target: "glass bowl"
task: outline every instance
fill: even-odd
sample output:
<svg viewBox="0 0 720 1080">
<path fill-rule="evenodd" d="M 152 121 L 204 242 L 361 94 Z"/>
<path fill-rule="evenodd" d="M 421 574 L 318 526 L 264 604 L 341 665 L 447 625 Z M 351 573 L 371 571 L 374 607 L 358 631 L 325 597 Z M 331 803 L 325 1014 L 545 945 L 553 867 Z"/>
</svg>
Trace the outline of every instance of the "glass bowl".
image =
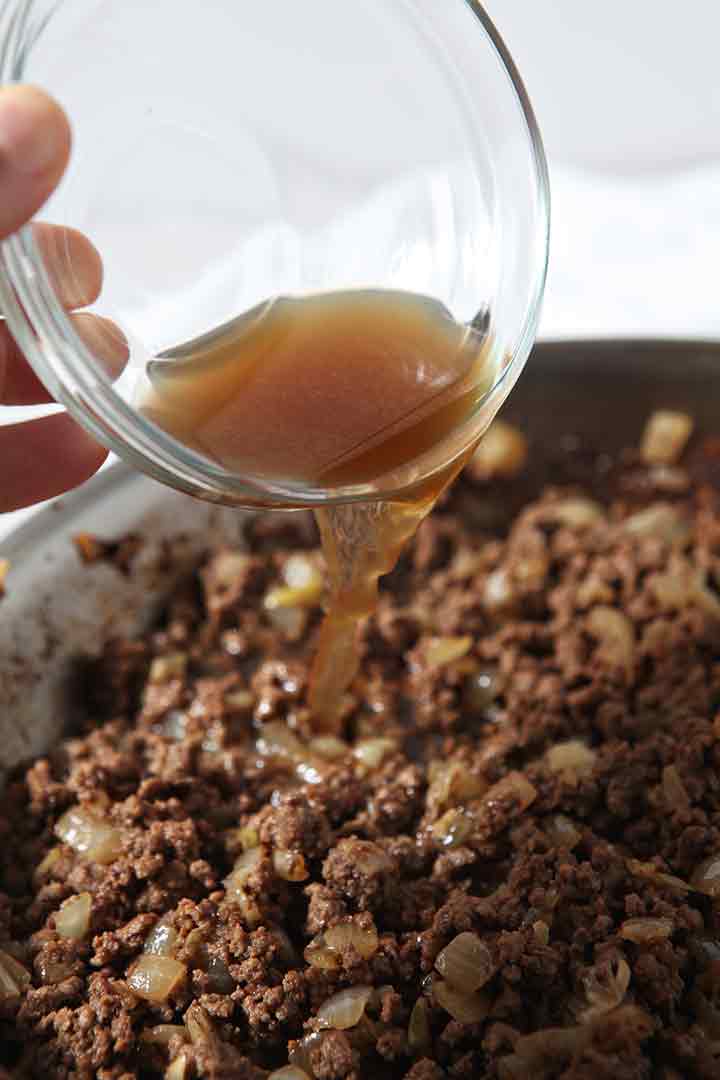
<svg viewBox="0 0 720 1080">
<path fill-rule="evenodd" d="M 417 465 L 416 475 L 428 476 L 466 450 L 488 425 L 522 370 L 535 335 L 546 274 L 549 225 L 547 165 L 535 119 L 512 60 L 483 9 L 470 0 L 273 0 L 239 5 L 236 0 L 151 0 L 7 0 L 0 11 L 1 80 L 32 82 L 54 94 L 70 116 L 75 140 L 70 167 L 41 217 L 85 231 L 102 254 L 106 272 L 101 296 L 91 309 L 115 321 L 128 339 L 131 357 L 119 378 L 79 335 L 57 300 L 29 226 L 0 245 L 0 305 L 19 344 L 54 397 L 101 442 L 156 479 L 203 498 L 233 504 L 290 507 L 389 496 L 403 484 L 396 474 L 369 484 L 325 489 L 235 475 L 161 431 L 136 405 L 149 360 L 270 298 L 349 289 L 404 290 L 435 298 L 459 321 L 488 326 L 494 381 L 466 421 Z"/>
</svg>

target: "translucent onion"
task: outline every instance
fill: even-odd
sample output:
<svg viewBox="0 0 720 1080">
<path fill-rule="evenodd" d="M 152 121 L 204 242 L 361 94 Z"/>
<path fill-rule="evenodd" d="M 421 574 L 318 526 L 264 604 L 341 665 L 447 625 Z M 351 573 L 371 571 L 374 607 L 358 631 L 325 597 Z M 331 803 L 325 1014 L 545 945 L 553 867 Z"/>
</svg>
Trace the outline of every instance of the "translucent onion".
<svg viewBox="0 0 720 1080">
<path fill-rule="evenodd" d="M 283 575 L 286 585 L 272 588 L 266 595 L 264 603 L 267 610 L 279 608 L 308 608 L 320 603 L 323 590 L 323 577 L 317 565 L 307 554 L 296 554 L 287 559 L 283 568 Z"/>
<path fill-rule="evenodd" d="M 590 527 L 604 519 L 604 514 L 601 506 L 592 500 L 580 497 L 567 499 L 554 505 L 550 509 L 550 515 L 553 520 L 571 529 L 582 529 Z"/>
<path fill-rule="evenodd" d="M 346 948 L 351 947 L 364 959 L 369 959 L 377 952 L 379 941 L 377 930 L 373 924 L 362 926 L 353 921 L 337 924 L 324 932 L 324 941 L 329 948 L 339 952 Z"/>
<path fill-rule="evenodd" d="M 326 943 L 324 934 L 319 934 L 305 947 L 303 956 L 306 962 L 311 966 L 324 971 L 336 970 L 341 966 L 341 962 L 339 954 L 336 949 L 331 949 Z"/>
<path fill-rule="evenodd" d="M 127 984 L 134 993 L 143 998 L 154 1003 L 164 1003 L 176 988 L 181 985 L 186 975 L 185 965 L 169 957 L 145 953 L 134 962 L 127 976 Z"/>
<path fill-rule="evenodd" d="M 643 433 L 640 450 L 643 460 L 648 464 L 673 464 L 679 459 L 690 437 L 694 426 L 692 418 L 684 413 L 667 410 L 658 410 L 650 416 Z"/>
<path fill-rule="evenodd" d="M 330 735 L 321 735 L 312 739 L 309 743 L 309 747 L 313 754 L 317 754 L 327 760 L 337 760 L 347 755 L 350 751 L 348 744 L 338 737 Z"/>
<path fill-rule="evenodd" d="M 158 684 L 167 683 L 174 680 L 183 678 L 186 671 L 188 657 L 186 653 L 177 652 L 154 658 L 151 664 L 148 675 L 148 682 Z"/>
<path fill-rule="evenodd" d="M 489 1012 L 490 1002 L 486 995 L 475 993 L 462 992 L 443 980 L 437 979 L 432 982 L 433 997 L 438 1005 L 442 1008 L 456 1021 L 463 1024 L 474 1024 L 483 1021 Z"/>
<path fill-rule="evenodd" d="M 30 972 L 12 956 L 3 950 L 0 950 L 0 994 L 15 996 L 19 995 L 30 985 L 31 979 Z"/>
<path fill-rule="evenodd" d="M 230 709 L 245 710 L 249 710 L 253 708 L 254 704 L 254 698 L 251 692 L 245 689 L 237 689 L 227 692 L 224 699 L 226 704 Z"/>
<path fill-rule="evenodd" d="M 486 480 L 514 475 L 522 469 L 527 457 L 527 441 L 519 429 L 499 419 L 494 421 L 483 437 L 468 466 L 470 472 L 479 479 Z"/>
<path fill-rule="evenodd" d="M 311 1080 L 310 1076 L 302 1069 L 293 1065 L 288 1065 L 276 1070 L 275 1070 L 268 1076 L 267 1080 Z"/>
<path fill-rule="evenodd" d="M 338 992 L 324 1002 L 317 1011 L 316 1018 L 319 1027 L 340 1030 L 346 1030 L 356 1026 L 362 1018 L 373 991 L 372 987 L 366 986 L 354 986 Z"/>
<path fill-rule="evenodd" d="M 431 773 L 431 782 L 427 792 L 426 800 L 427 806 L 435 812 L 447 807 L 454 808 L 487 792 L 487 781 L 473 773 L 461 762 L 440 762 Z"/>
<path fill-rule="evenodd" d="M 438 954 L 434 966 L 452 987 L 464 993 L 472 993 L 486 984 L 494 975 L 496 968 L 491 952 L 477 934 L 470 932 L 461 932 Z"/>
<path fill-rule="evenodd" d="M 490 788 L 484 796 L 483 802 L 489 809 L 501 802 L 513 801 L 516 813 L 521 813 L 531 805 L 537 797 L 537 790 L 521 772 L 513 771 Z"/>
<path fill-rule="evenodd" d="M 620 937 L 639 945 L 651 944 L 668 939 L 674 930 L 672 919 L 664 918 L 650 918 L 638 917 L 625 920 L 622 924 L 620 930 Z"/>
<path fill-rule="evenodd" d="M 450 809 L 432 824 L 432 833 L 435 840 L 445 847 L 455 847 L 463 845 L 472 832 L 473 824 L 472 818 L 461 809 Z"/>
<path fill-rule="evenodd" d="M 216 955 L 211 955 L 206 966 L 206 970 L 211 988 L 215 993 L 230 994 L 235 988 L 235 981 L 231 975 L 225 960 L 221 957 Z"/>
<path fill-rule="evenodd" d="M 482 602 L 487 611 L 493 614 L 499 613 L 512 604 L 515 598 L 507 570 L 500 568 L 488 574 L 484 585 Z"/>
<path fill-rule="evenodd" d="M 548 945 L 550 937 L 550 929 L 547 923 L 543 920 L 537 920 L 532 925 L 533 933 L 538 944 L 545 946 Z"/>
<path fill-rule="evenodd" d="M 618 954 L 611 963 L 590 969 L 584 977 L 583 981 L 589 1006 L 581 1015 L 581 1021 L 587 1022 L 607 1013 L 621 1004 L 628 989 L 631 975 L 629 967 L 623 956 Z"/>
<path fill-rule="evenodd" d="M 95 816 L 81 806 L 70 809 L 60 818 L 55 827 L 56 835 L 78 853 L 89 861 L 103 865 L 113 862 L 121 853 L 124 839 L 122 830 Z"/>
<path fill-rule="evenodd" d="M 185 1018 L 185 1024 L 192 1044 L 196 1046 L 206 1046 L 215 1040 L 216 1034 L 213 1024 L 205 1009 L 195 1001 L 188 1009 Z"/>
<path fill-rule="evenodd" d="M 696 869 L 691 876 L 690 883 L 695 890 L 713 898 L 720 898 L 720 853 L 716 853 L 703 861 Z"/>
<path fill-rule="evenodd" d="M 635 859 L 626 859 L 627 870 L 633 875 L 652 882 L 657 885 L 662 885 L 676 892 L 687 893 L 691 887 L 688 883 L 676 876 L 658 870 L 654 864 L 640 861 Z"/>
<path fill-rule="evenodd" d="M 662 784 L 663 794 L 668 807 L 673 810 L 680 810 L 687 809 L 690 804 L 690 799 L 688 793 L 675 765 L 669 765 L 664 768 L 662 774 Z"/>
<path fill-rule="evenodd" d="M 353 748 L 353 754 L 361 766 L 369 771 L 378 767 L 387 756 L 397 750 L 397 741 L 388 737 L 376 737 L 363 739 L 357 742 Z"/>
<path fill-rule="evenodd" d="M 256 748 L 261 755 L 266 756 L 285 758 L 295 761 L 305 759 L 309 756 L 308 750 L 294 733 L 282 721 L 272 721 L 262 725 L 256 743 Z"/>
<path fill-rule="evenodd" d="M 164 1080 L 185 1080 L 188 1072 L 188 1062 L 185 1054 L 180 1054 L 173 1060 L 165 1071 L 164 1076 Z"/>
<path fill-rule="evenodd" d="M 468 654 L 472 646 L 472 639 L 469 635 L 452 637 L 436 637 L 428 639 L 423 646 L 423 654 L 426 664 L 432 668 L 441 667 L 461 659 Z"/>
<path fill-rule="evenodd" d="M 689 541 L 691 534 L 691 527 L 689 522 L 673 505 L 666 503 L 657 503 L 631 515 L 623 521 L 622 527 L 625 532 L 641 538 L 657 538 L 671 545 L 683 546 Z"/>
<path fill-rule="evenodd" d="M 482 712 L 486 710 L 494 703 L 501 691 L 499 672 L 497 668 L 489 667 L 484 667 L 466 678 L 463 690 L 464 703 L 471 709 L 478 712 Z"/>
<path fill-rule="evenodd" d="M 429 1051 L 432 1042 L 429 1018 L 429 1008 L 426 1000 L 421 997 L 415 1003 L 410 1015 L 408 1029 L 408 1045 L 413 1054 L 424 1054 Z"/>
<path fill-rule="evenodd" d="M 567 817 L 561 814 L 556 814 L 549 819 L 545 827 L 545 831 L 555 846 L 559 848 L 564 848 L 568 850 L 573 850 L 582 839 L 582 835 L 571 820 Z"/>
<path fill-rule="evenodd" d="M 242 577 L 251 561 L 251 557 L 247 553 L 232 551 L 226 551 L 216 555 L 208 568 L 212 577 L 212 583 L 228 588 L 237 583 Z"/>
<path fill-rule="evenodd" d="M 255 847 L 243 852 L 236 860 L 232 872 L 224 882 L 226 891 L 228 895 L 242 894 L 243 888 L 262 860 L 263 854 L 261 847 Z"/>
<path fill-rule="evenodd" d="M 167 957 L 174 956 L 177 940 L 177 933 L 170 923 L 170 919 L 167 915 L 153 927 L 145 941 L 143 949 L 145 954 Z"/>
<path fill-rule="evenodd" d="M 632 678 L 635 661 L 635 636 L 633 626 L 628 617 L 618 610 L 608 606 L 600 605 L 593 608 L 588 612 L 586 625 L 588 632 L 598 641 L 595 657 L 611 667 L 622 670 L 628 683 Z"/>
<path fill-rule="evenodd" d="M 301 853 L 282 849 L 274 849 L 272 858 L 274 870 L 277 876 L 283 880 L 290 882 L 301 882 L 308 878 L 309 872 L 304 858 Z"/>
<path fill-rule="evenodd" d="M 74 966 L 71 961 L 54 961 L 48 960 L 41 954 L 36 961 L 36 964 L 41 978 L 44 984 L 49 985 L 53 985 L 63 981 L 72 975 Z"/>
<path fill-rule="evenodd" d="M 90 928 L 90 918 L 92 907 L 92 898 L 90 893 L 85 892 L 69 898 L 63 903 L 55 916 L 55 927 L 59 936 L 65 939 L 80 940 L 86 936 Z"/>
<path fill-rule="evenodd" d="M 565 780 L 576 780 L 590 775 L 594 768 L 597 754 L 580 739 L 573 739 L 556 744 L 548 749 L 545 756 L 546 763 L 551 772 L 561 775 Z"/>
<path fill-rule="evenodd" d="M 167 1046 L 174 1037 L 180 1037 L 185 1040 L 187 1036 L 187 1032 L 184 1025 L 160 1024 L 144 1030 L 141 1035 L 142 1041 L 146 1043 Z"/>
<path fill-rule="evenodd" d="M 40 883 L 52 875 L 53 869 L 61 856 L 61 847 L 54 847 L 49 850 L 35 869 L 33 877 L 36 884 Z"/>
</svg>

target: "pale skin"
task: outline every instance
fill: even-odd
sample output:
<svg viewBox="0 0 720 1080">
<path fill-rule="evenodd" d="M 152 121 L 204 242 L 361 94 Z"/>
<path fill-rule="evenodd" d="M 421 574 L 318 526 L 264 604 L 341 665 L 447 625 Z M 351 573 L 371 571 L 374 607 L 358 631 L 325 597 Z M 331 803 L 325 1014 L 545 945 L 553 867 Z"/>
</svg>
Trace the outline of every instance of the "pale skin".
<svg viewBox="0 0 720 1080">
<path fill-rule="evenodd" d="M 71 148 L 70 124 L 61 107 L 41 90 L 28 86 L 11 86 L 0 90 L 0 240 L 31 220 L 47 200 L 66 170 Z M 52 416 L 0 426 L 0 512 L 11 511 L 57 495 L 87 480 L 102 463 L 108 453 L 63 412 Z M 71 316 L 77 331 L 112 372 L 120 371 L 127 357 L 127 343 L 116 326 L 98 315 L 77 311 L 95 301 L 101 292 L 103 273 L 101 257 L 91 242 L 77 230 L 42 223 L 35 226 L 36 239 L 58 297 Z M 49 394 L 38 380 L 4 324 L 0 322 L 0 405 L 27 405 L 51 401 Z"/>
</svg>

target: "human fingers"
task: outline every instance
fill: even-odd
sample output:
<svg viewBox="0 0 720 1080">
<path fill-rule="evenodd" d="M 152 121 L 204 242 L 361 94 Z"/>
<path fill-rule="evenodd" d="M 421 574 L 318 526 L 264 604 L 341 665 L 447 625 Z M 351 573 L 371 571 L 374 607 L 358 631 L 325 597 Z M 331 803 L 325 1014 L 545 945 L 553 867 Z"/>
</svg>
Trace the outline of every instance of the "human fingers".
<svg viewBox="0 0 720 1080">
<path fill-rule="evenodd" d="M 50 402 L 52 398 L 27 361 L 5 325 L 0 324 L 0 403 L 7 405 L 26 405 Z M 69 316 L 79 336 L 111 379 L 117 378 L 123 370 L 129 354 L 127 341 L 121 330 L 110 320 L 94 314 L 81 312 Z"/>
<path fill-rule="evenodd" d="M 67 165 L 71 142 L 70 126 L 62 108 L 42 90 L 33 86 L 9 85 L 0 90 L 0 238 L 5 238 L 33 217 L 55 188 Z"/>
<path fill-rule="evenodd" d="M 101 256 L 90 240 L 82 233 L 72 228 L 45 223 L 37 223 L 33 227 L 35 241 L 41 255 L 55 293 L 62 306 L 70 310 L 86 306 L 94 302 L 100 294 L 103 278 L 103 268 Z"/>
<path fill-rule="evenodd" d="M 0 512 L 12 511 L 50 498 L 79 485 L 95 473 L 107 456 L 107 451 L 98 444 L 64 412 L 39 419 L 0 427 Z"/>
</svg>

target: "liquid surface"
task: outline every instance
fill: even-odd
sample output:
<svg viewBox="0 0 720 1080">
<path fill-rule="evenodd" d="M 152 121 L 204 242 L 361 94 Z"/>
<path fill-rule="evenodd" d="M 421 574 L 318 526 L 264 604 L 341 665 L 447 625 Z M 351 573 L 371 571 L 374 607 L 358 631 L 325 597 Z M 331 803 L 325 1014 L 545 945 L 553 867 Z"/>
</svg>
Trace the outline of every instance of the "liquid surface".
<svg viewBox="0 0 720 1080">
<path fill-rule="evenodd" d="M 413 463 L 448 439 L 469 416 L 492 382 L 486 338 L 471 326 L 455 322 L 441 303 L 406 292 L 360 291 L 269 301 L 199 339 L 164 354 L 148 366 L 150 388 L 140 406 L 156 423 L 180 441 L 242 477 L 329 490 L 348 485 L 372 485 L 389 475 L 408 487 L 406 497 L 389 502 L 369 501 L 316 510 L 328 571 L 327 615 L 320 632 L 309 703 L 318 728 L 335 729 L 343 695 L 357 670 L 355 640 L 358 621 L 374 610 L 378 577 L 392 569 L 400 550 L 460 466 L 444 469 L 419 485 L 413 483 Z"/>
</svg>

